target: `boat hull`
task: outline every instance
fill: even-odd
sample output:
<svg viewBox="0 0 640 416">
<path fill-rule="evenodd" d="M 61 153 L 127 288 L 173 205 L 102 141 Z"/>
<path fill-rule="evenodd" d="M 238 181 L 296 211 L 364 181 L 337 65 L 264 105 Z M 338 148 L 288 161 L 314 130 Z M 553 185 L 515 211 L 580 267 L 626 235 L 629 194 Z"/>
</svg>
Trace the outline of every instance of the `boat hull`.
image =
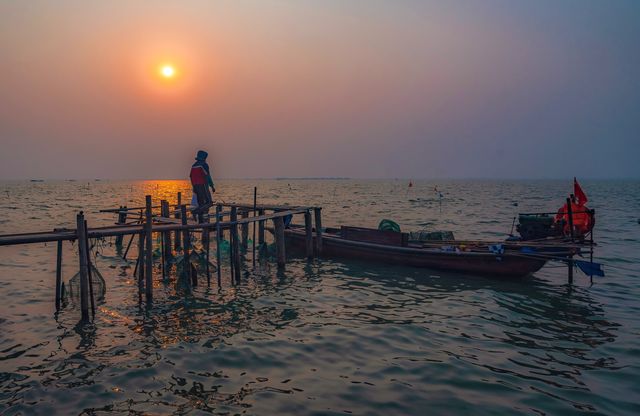
<svg viewBox="0 0 640 416">
<path fill-rule="evenodd" d="M 507 253 L 500 255 L 489 253 L 467 252 L 449 252 L 433 249 L 394 246 L 342 239 L 336 236 L 327 235 L 322 238 L 322 250 L 321 257 L 328 258 L 354 259 L 372 262 L 423 268 L 491 277 L 522 277 L 532 274 L 544 266 L 547 260 L 515 253 Z M 305 235 L 303 231 L 288 228 L 285 232 L 286 249 L 305 250 Z"/>
</svg>

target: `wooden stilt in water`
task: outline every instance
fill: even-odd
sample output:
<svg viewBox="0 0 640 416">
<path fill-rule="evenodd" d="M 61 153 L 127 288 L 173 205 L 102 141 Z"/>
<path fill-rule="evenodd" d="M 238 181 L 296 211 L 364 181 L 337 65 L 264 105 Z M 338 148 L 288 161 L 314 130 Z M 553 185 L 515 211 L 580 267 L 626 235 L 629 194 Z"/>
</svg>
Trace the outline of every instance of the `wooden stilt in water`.
<svg viewBox="0 0 640 416">
<path fill-rule="evenodd" d="M 321 207 L 315 207 L 314 210 L 315 223 L 316 235 L 316 256 L 320 256 L 322 252 L 322 232 Z"/>
<path fill-rule="evenodd" d="M 91 255 L 91 248 L 89 243 L 89 239 L 87 237 L 87 251 L 86 249 L 87 257 L 88 283 L 90 298 L 92 317 L 95 318 L 95 300 L 93 284 L 92 268 Z M 88 229 L 87 221 L 85 219 L 85 230 L 89 230 Z"/>
<path fill-rule="evenodd" d="M 594 228 L 592 228 L 590 232 L 590 260 L 592 267 L 593 265 L 593 261 L 594 241 L 593 236 Z M 591 219 L 591 223 L 594 224 L 595 210 L 593 209 L 591 210 L 590 211 Z M 590 277 L 590 281 L 592 285 L 593 283 L 593 273 L 591 273 Z"/>
<path fill-rule="evenodd" d="M 284 268 L 286 261 L 285 245 L 284 236 L 284 222 L 282 217 L 277 217 L 273 219 L 274 227 L 274 232 L 276 247 L 277 258 L 277 262 L 278 268 Z"/>
<path fill-rule="evenodd" d="M 570 231 L 571 241 L 574 242 L 574 235 L 573 216 L 571 200 L 570 198 L 566 198 L 567 208 L 568 220 Z M 570 255 L 567 263 L 568 265 L 568 283 L 571 284 L 573 283 L 573 272 L 574 266 L 573 255 Z"/>
<path fill-rule="evenodd" d="M 184 249 L 183 251 L 184 255 L 183 260 L 183 276 L 188 286 L 191 286 L 191 276 L 190 247 L 191 249 L 190 240 L 190 234 L 188 230 L 183 230 L 183 245 Z M 187 217 L 187 212 L 186 205 L 180 205 L 181 219 L 182 225 L 186 225 L 188 216 Z"/>
<path fill-rule="evenodd" d="M 126 206 L 120 206 L 120 211 L 118 214 L 118 219 L 117 224 L 121 225 L 125 225 L 127 216 Z M 122 247 L 123 239 L 124 235 L 119 235 L 121 236 L 116 236 L 115 243 L 115 245 L 117 249 L 121 249 Z"/>
<path fill-rule="evenodd" d="M 145 251 L 146 256 L 145 259 L 145 285 L 147 302 L 151 302 L 153 297 L 153 249 L 152 226 L 152 204 L 151 195 L 146 195 L 146 210 L 145 217 L 146 215 L 145 232 L 146 236 Z"/>
<path fill-rule="evenodd" d="M 134 271 L 134 277 L 137 271 L 139 295 L 140 299 L 144 290 L 144 256 L 145 248 L 144 250 L 145 242 L 145 234 L 141 232 L 138 236 L 139 240 L 138 241 L 138 259 L 136 264 L 136 268 Z"/>
<path fill-rule="evenodd" d="M 265 220 L 262 220 L 258 221 L 258 243 L 261 245 L 265 243 Z M 265 215 L 265 210 L 263 209 L 259 209 L 258 211 L 258 215 L 261 216 Z"/>
<path fill-rule="evenodd" d="M 240 245 L 238 230 L 237 220 L 238 220 L 237 214 L 237 210 L 234 206 L 231 209 L 231 216 L 230 220 L 232 223 L 231 227 L 232 257 L 233 268 L 236 282 L 239 282 L 241 277 Z"/>
<path fill-rule="evenodd" d="M 314 251 L 313 244 L 313 232 L 312 217 L 310 211 L 306 211 L 304 214 L 305 228 L 306 255 L 308 259 L 312 259 Z"/>
<path fill-rule="evenodd" d="M 210 263 L 209 265 L 210 259 L 210 228 L 204 228 L 202 232 L 202 242 L 203 248 L 205 252 L 205 268 L 207 279 L 207 284 L 210 284 Z M 207 215 L 204 219 L 204 223 L 210 223 L 210 217 Z"/>
<path fill-rule="evenodd" d="M 164 247 L 163 254 L 164 252 L 164 258 L 167 262 L 172 256 L 172 251 L 171 232 L 162 232 L 162 239 Z M 170 218 L 170 209 L 168 201 L 162 199 L 161 204 L 161 216 L 164 218 Z"/>
<path fill-rule="evenodd" d="M 178 209 L 176 213 L 175 212 L 175 217 L 176 219 L 180 219 L 182 214 L 181 205 L 182 207 L 181 200 L 181 192 L 177 192 L 177 203 Z M 181 241 L 181 231 L 176 229 L 175 234 L 175 250 L 180 250 L 182 246 Z"/>
<path fill-rule="evenodd" d="M 87 236 L 83 212 L 81 211 L 77 216 L 77 237 L 79 252 L 80 276 L 80 297 L 81 319 L 86 322 L 89 321 L 88 303 L 89 303 L 88 273 L 87 260 Z"/>
<path fill-rule="evenodd" d="M 165 247 L 165 243 L 163 238 L 160 239 L 161 245 L 161 273 L 163 281 L 167 280 L 166 279 L 166 268 Z"/>
<path fill-rule="evenodd" d="M 248 223 L 245 223 L 241 224 L 241 234 L 242 238 L 241 242 L 242 246 L 242 250 L 246 253 L 248 249 L 248 243 L 249 225 Z M 245 219 L 249 217 L 249 213 L 248 210 L 242 210 L 241 214 L 241 218 Z"/>
<path fill-rule="evenodd" d="M 255 269 L 256 255 L 256 225 L 255 220 L 252 224 L 252 232 L 253 230 L 252 239 L 252 260 L 253 266 Z M 255 217 L 257 213 L 256 214 L 257 196 L 257 187 L 254 187 L 253 209 L 252 215 Z"/>
<path fill-rule="evenodd" d="M 56 310 L 57 312 L 60 308 L 62 292 L 62 276 L 61 272 L 62 268 L 62 255 L 63 241 L 57 241 L 57 248 L 56 271 L 56 276 L 55 299 L 55 303 Z"/>
<path fill-rule="evenodd" d="M 221 282 L 221 254 L 220 250 L 221 232 L 220 220 L 221 222 L 220 214 L 222 206 L 218 204 L 216 206 L 216 252 L 217 270 L 217 274 L 218 284 L 220 288 Z"/>
<path fill-rule="evenodd" d="M 570 231 L 571 240 L 573 243 L 574 239 L 574 229 L 573 216 L 571 200 L 570 198 L 567 198 L 567 209 L 568 219 Z"/>
</svg>

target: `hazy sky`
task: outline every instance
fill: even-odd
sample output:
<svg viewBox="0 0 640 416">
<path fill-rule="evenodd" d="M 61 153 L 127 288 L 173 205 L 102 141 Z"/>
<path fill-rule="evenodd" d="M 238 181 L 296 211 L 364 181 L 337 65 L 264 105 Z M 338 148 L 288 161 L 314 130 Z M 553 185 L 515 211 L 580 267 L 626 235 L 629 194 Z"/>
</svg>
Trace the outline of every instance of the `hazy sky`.
<svg viewBox="0 0 640 416">
<path fill-rule="evenodd" d="M 196 150 L 208 149 L 215 177 L 331 176 L 428 178 L 447 177 L 585 177 L 640 177 L 640 0 L 454 1 L 257 1 L 5 1 L 0 1 L 0 178 L 186 178 Z M 157 67 L 168 62 L 177 71 L 173 79 L 161 79 Z"/>
</svg>

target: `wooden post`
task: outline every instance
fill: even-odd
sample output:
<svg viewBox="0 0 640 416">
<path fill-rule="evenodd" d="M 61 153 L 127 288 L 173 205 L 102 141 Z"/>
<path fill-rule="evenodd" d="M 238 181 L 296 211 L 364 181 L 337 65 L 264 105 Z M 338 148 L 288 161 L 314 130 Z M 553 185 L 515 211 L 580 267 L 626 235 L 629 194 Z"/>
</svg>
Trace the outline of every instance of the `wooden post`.
<svg viewBox="0 0 640 416">
<path fill-rule="evenodd" d="M 117 224 L 120 225 L 125 225 L 127 216 L 126 207 L 120 206 L 120 210 L 118 214 L 118 219 Z M 123 238 L 125 236 L 121 235 L 120 236 L 116 236 L 115 243 L 116 248 L 118 248 L 118 249 L 122 248 Z"/>
<path fill-rule="evenodd" d="M 55 302 L 56 312 L 60 309 L 61 298 L 62 294 L 61 288 L 62 278 L 61 270 L 62 266 L 62 255 L 63 241 L 57 241 L 57 251 L 56 274 L 56 279 L 55 298 Z"/>
<path fill-rule="evenodd" d="M 240 282 L 241 272 L 240 243 L 238 233 L 237 216 L 237 211 L 235 207 L 231 207 L 231 220 L 232 224 L 231 228 L 232 242 L 232 252 L 233 254 L 232 259 L 236 282 Z"/>
<path fill-rule="evenodd" d="M 248 244 L 249 224 L 247 223 L 243 223 L 242 225 L 241 223 L 242 247 L 242 248 L 245 253 L 248 249 Z M 249 217 L 249 213 L 248 210 L 243 210 L 241 213 L 241 218 L 245 219 Z"/>
<path fill-rule="evenodd" d="M 570 198 L 567 198 L 567 209 L 568 219 L 570 231 L 571 240 L 573 243 L 574 239 L 574 231 L 573 216 L 571 200 Z"/>
<path fill-rule="evenodd" d="M 236 281 L 235 280 L 235 260 L 234 253 L 233 228 L 231 225 L 229 228 L 229 258 L 231 274 L 232 282 Z M 237 221 L 237 212 L 236 207 L 231 207 L 229 217 L 229 221 Z"/>
<path fill-rule="evenodd" d="M 182 246 L 181 241 L 181 231 L 176 229 L 175 234 L 175 250 L 180 250 Z M 175 218 L 177 219 L 181 218 L 181 205 L 182 207 L 181 200 L 181 192 L 177 192 L 177 206 L 178 208 L 175 214 Z"/>
<path fill-rule="evenodd" d="M 138 275 L 138 280 L 139 296 L 141 301 L 142 292 L 144 291 L 144 264 L 143 266 L 144 259 L 145 233 L 141 232 L 138 236 L 138 259 L 136 265 L 136 270 L 133 271 L 135 276 L 137 269 Z"/>
<path fill-rule="evenodd" d="M 171 232 L 163 232 L 162 235 L 164 247 L 164 258 L 167 260 L 172 257 L 172 251 Z M 168 201 L 162 199 L 161 204 L 161 216 L 164 218 L 170 218 L 170 209 Z"/>
<path fill-rule="evenodd" d="M 145 250 L 146 254 L 145 281 L 146 296 L 147 302 L 151 302 L 153 297 L 153 249 L 152 226 L 152 200 L 150 195 L 146 195 L 146 218 L 145 229 L 146 239 Z"/>
<path fill-rule="evenodd" d="M 183 248 L 183 278 L 190 282 L 190 273 L 191 273 L 190 266 L 190 235 L 188 230 L 182 230 Z M 187 212 L 186 205 L 180 205 L 180 217 L 182 226 L 187 224 Z M 189 285 L 190 287 L 190 283 L 186 283 Z"/>
<path fill-rule="evenodd" d="M 252 226 L 252 260 L 253 266 L 255 269 L 256 253 L 256 223 L 257 222 L 253 221 Z M 257 194 L 257 187 L 254 187 L 253 211 L 252 215 L 253 215 L 254 218 L 256 216 Z"/>
<path fill-rule="evenodd" d="M 209 229 L 207 228 L 203 230 L 203 241 L 205 252 L 206 269 L 207 283 L 209 286 L 210 282 L 210 264 L 209 266 L 210 260 L 210 236 Z M 207 224 L 211 221 L 208 217 L 206 220 Z"/>
<path fill-rule="evenodd" d="M 258 221 L 258 242 L 260 245 L 264 244 L 265 240 L 265 227 L 264 229 L 265 224 L 265 220 L 262 220 Z M 263 216 L 265 213 L 265 209 L 261 209 L 257 211 L 259 216 Z"/>
<path fill-rule="evenodd" d="M 316 256 L 320 256 L 322 252 L 322 232 L 321 207 L 315 207 L 314 210 L 315 223 L 316 233 Z"/>
<path fill-rule="evenodd" d="M 87 251 L 86 249 L 87 257 L 88 283 L 90 297 L 92 317 L 95 318 L 95 299 L 93 286 L 92 269 L 91 257 L 90 254 L 91 248 L 89 244 L 89 240 L 87 237 Z M 85 219 L 85 230 L 89 230 L 88 229 L 87 221 Z"/>
<path fill-rule="evenodd" d="M 311 214 L 309 210 L 304 212 L 305 230 L 306 253 L 307 259 L 313 259 L 313 231 L 312 218 Z"/>
<path fill-rule="evenodd" d="M 220 235 L 221 231 L 220 220 L 221 222 L 220 213 L 222 208 L 220 204 L 216 204 L 216 250 L 217 272 L 218 284 L 220 288 L 221 282 L 221 263 L 220 242 Z"/>
<path fill-rule="evenodd" d="M 284 238 L 284 223 L 283 218 L 280 216 L 273 219 L 274 227 L 274 233 L 276 245 L 277 258 L 277 262 L 278 268 L 284 268 L 286 261 L 285 245 Z"/>
<path fill-rule="evenodd" d="M 593 255 L 594 247 L 593 249 L 594 242 L 594 238 L 593 234 L 594 226 L 593 228 L 594 223 L 595 211 L 593 208 L 592 210 L 590 210 L 589 214 L 591 217 L 591 222 L 592 228 L 590 232 L 590 262 L 593 270 Z M 593 283 L 593 273 L 591 273 L 590 278 L 591 283 Z"/>
<path fill-rule="evenodd" d="M 81 211 L 77 216 L 77 237 L 79 253 L 80 275 L 80 295 L 81 317 L 82 321 L 89 321 L 89 314 L 88 310 L 89 304 L 88 270 L 87 259 L 87 236 L 83 212 Z"/>
</svg>

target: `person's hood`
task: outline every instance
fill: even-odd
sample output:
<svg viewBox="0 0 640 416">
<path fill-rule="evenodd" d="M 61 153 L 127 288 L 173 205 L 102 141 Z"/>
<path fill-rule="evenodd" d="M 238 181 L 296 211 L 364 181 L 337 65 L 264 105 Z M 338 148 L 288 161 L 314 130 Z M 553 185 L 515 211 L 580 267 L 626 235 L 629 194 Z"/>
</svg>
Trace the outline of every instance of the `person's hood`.
<svg viewBox="0 0 640 416">
<path fill-rule="evenodd" d="M 197 160 L 203 161 L 207 159 L 208 154 L 206 151 L 200 150 L 197 152 L 196 159 Z"/>
</svg>

